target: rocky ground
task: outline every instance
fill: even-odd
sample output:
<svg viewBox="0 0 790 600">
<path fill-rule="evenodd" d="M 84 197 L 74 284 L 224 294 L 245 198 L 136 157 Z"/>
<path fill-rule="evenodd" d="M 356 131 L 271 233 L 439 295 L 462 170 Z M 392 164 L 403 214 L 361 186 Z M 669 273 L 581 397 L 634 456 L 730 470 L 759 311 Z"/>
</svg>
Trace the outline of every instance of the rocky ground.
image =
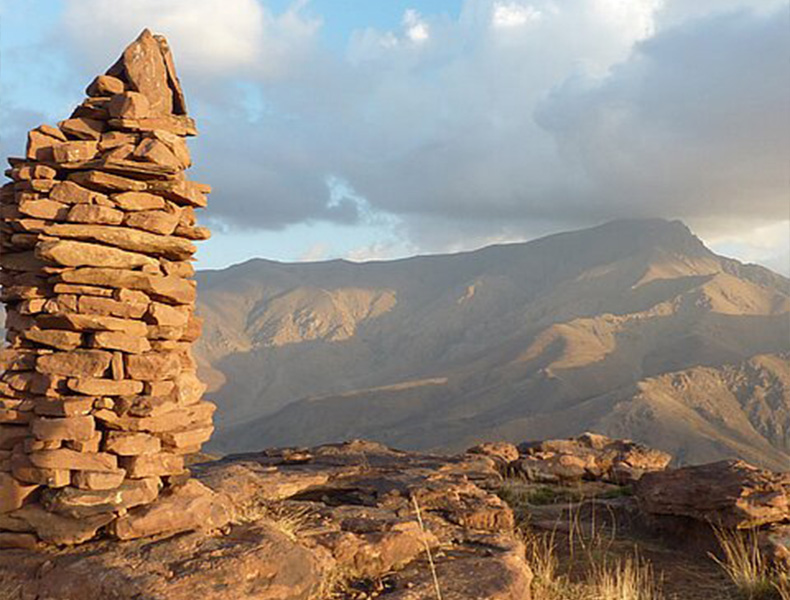
<svg viewBox="0 0 790 600">
<path fill-rule="evenodd" d="M 790 486 L 786 477 L 749 469 L 740 463 L 720 463 L 704 472 L 663 471 L 670 457 L 629 443 L 584 435 L 581 439 L 515 447 L 507 444 L 482 445 L 463 455 L 449 457 L 399 452 L 374 443 L 359 441 L 313 448 L 272 450 L 193 465 L 195 479 L 209 490 L 211 511 L 204 510 L 190 489 L 178 491 L 168 514 L 155 515 L 158 522 L 186 523 L 184 513 L 204 521 L 205 529 L 124 542 L 106 539 L 75 546 L 0 550 L 0 598 L 12 600 L 116 600 L 339 599 L 386 598 L 390 600 L 422 599 L 563 600 L 566 596 L 549 596 L 539 580 L 546 572 L 534 560 L 540 541 L 550 540 L 561 577 L 574 581 L 583 579 L 592 562 L 635 556 L 651 563 L 656 581 L 663 581 L 663 599 L 736 598 L 734 588 L 706 553 L 716 546 L 702 525 L 705 511 L 740 516 L 741 521 L 756 520 L 776 537 L 780 523 L 790 521 Z M 718 500 L 692 503 L 693 496 L 671 495 L 680 502 L 667 504 L 658 490 L 689 488 L 689 481 L 708 481 L 704 478 L 731 481 Z"/>
</svg>

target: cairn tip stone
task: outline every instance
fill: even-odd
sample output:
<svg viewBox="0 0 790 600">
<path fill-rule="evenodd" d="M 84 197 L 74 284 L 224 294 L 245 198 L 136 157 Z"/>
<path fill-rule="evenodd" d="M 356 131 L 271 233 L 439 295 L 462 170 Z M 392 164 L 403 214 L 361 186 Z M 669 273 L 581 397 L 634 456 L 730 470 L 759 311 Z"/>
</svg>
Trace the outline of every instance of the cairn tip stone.
<svg viewBox="0 0 790 600">
<path fill-rule="evenodd" d="M 167 40 L 145 28 L 106 72 L 89 83 L 84 101 L 55 126 L 42 125 L 29 132 L 24 158 L 9 158 L 8 182 L 0 190 L 0 266 L 6 315 L 6 345 L 0 356 L 0 547 L 32 548 L 39 544 L 72 545 L 107 535 L 128 539 L 223 525 L 226 519 L 216 496 L 191 478 L 184 464 L 211 437 L 214 405 L 202 399 L 206 386 L 198 379 L 191 346 L 200 334 L 200 320 L 195 316 L 194 241 L 206 239 L 209 231 L 197 225 L 195 209 L 205 207 L 210 186 L 189 181 L 184 172 L 192 165 L 185 137 L 195 134 Z"/>
</svg>

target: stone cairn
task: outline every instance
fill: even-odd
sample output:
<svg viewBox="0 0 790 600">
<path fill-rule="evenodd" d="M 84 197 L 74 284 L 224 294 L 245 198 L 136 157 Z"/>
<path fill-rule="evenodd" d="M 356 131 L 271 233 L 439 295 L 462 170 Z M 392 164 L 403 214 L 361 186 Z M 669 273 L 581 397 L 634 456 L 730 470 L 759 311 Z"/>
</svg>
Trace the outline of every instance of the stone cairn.
<svg viewBox="0 0 790 600">
<path fill-rule="evenodd" d="M 60 544 L 79 543 L 104 532 L 124 540 L 145 536 L 186 521 L 172 510 L 157 514 L 155 507 L 182 493 L 192 499 L 179 508 L 195 518 L 198 481 L 190 480 L 184 456 L 198 452 L 211 435 L 214 405 L 201 399 L 206 387 L 198 380 L 191 346 L 200 334 L 201 323 L 194 313 L 196 290 L 192 261 L 196 241 L 209 238 L 208 229 L 196 225 L 195 209 L 205 207 L 210 187 L 187 180 L 183 172 L 191 163 L 185 137 L 197 134 L 194 123 L 186 114 L 185 101 L 166 40 L 145 30 L 104 75 L 97 76 L 86 91 L 88 97 L 57 128 L 45 124 L 29 132 L 26 158 L 9 158 L 8 182 L 0 193 L 0 280 L 6 311 L 7 344 L 0 354 L 0 500 L 0 545 L 27 545 L 41 541 Z"/>
</svg>

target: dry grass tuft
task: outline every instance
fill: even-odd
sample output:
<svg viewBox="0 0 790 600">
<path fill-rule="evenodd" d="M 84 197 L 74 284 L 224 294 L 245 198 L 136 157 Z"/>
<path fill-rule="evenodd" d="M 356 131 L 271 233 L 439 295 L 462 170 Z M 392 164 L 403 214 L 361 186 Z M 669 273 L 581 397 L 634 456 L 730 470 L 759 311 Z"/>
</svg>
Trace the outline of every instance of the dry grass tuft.
<svg viewBox="0 0 790 600">
<path fill-rule="evenodd" d="M 592 570 L 591 576 L 588 584 L 590 588 L 590 597 L 596 600 L 662 600 L 664 596 L 659 582 L 657 581 L 650 563 L 636 556 L 623 559 L 610 564 L 595 565 Z"/>
<path fill-rule="evenodd" d="M 779 595 L 780 600 L 790 600 L 790 574 L 786 573 L 780 573 L 776 579 L 775 586 Z"/>
<path fill-rule="evenodd" d="M 578 580 L 572 580 L 569 575 L 561 572 L 557 551 L 556 536 L 554 532 L 542 534 L 527 532 L 522 535 L 526 546 L 527 558 L 534 575 L 531 592 L 533 600 L 664 600 L 661 584 L 657 579 L 650 564 L 636 555 L 613 561 L 607 559 L 607 554 L 599 551 L 607 546 L 607 540 L 598 534 L 591 538 L 580 542 L 585 549 L 582 559 L 586 565 L 583 576 Z"/>
<path fill-rule="evenodd" d="M 238 508 L 234 520 L 236 524 L 250 523 L 263 520 L 285 534 L 289 539 L 296 540 L 308 529 L 312 513 L 308 507 L 292 506 L 262 501 L 255 501 Z"/>
<path fill-rule="evenodd" d="M 738 591 L 742 598 L 749 600 L 790 600 L 790 589 L 787 574 L 779 571 L 768 562 L 759 548 L 758 532 L 754 530 L 743 531 L 714 527 L 714 531 L 723 555 L 723 559 L 711 554 L 711 558 L 722 568 Z"/>
</svg>

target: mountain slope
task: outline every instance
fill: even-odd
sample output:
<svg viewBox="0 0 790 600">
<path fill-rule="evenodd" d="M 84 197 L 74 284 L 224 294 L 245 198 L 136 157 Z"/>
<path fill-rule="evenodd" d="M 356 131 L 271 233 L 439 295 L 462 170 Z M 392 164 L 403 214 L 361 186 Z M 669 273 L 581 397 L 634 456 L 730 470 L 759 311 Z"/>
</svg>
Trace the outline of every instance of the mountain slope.
<svg viewBox="0 0 790 600">
<path fill-rule="evenodd" d="M 457 448 L 485 436 L 498 435 L 514 440 L 583 431 L 595 423 L 638 438 L 650 429 L 620 406 L 640 407 L 636 385 L 668 374 L 698 367 L 717 368 L 789 349 L 790 281 L 762 268 L 712 254 L 681 222 L 647 220 L 615 222 L 591 229 L 556 235 L 523 244 L 495 246 L 467 253 L 358 264 L 341 261 L 293 264 L 254 260 L 225 270 L 199 273 L 200 311 L 207 321 L 199 349 L 203 373 L 220 408 L 214 449 L 236 451 L 271 445 L 313 443 L 363 435 L 409 448 Z M 702 425 L 689 429 L 683 411 L 675 410 L 662 421 L 663 440 L 649 440 L 658 447 L 673 447 L 685 460 L 754 452 L 771 461 L 783 460 L 788 446 L 764 427 L 735 440 L 720 427 L 701 434 Z M 778 406 L 764 408 L 766 422 L 786 417 L 787 397 Z M 694 441 L 707 435 L 717 443 L 713 450 Z M 716 394 L 735 385 L 726 380 Z"/>
</svg>

